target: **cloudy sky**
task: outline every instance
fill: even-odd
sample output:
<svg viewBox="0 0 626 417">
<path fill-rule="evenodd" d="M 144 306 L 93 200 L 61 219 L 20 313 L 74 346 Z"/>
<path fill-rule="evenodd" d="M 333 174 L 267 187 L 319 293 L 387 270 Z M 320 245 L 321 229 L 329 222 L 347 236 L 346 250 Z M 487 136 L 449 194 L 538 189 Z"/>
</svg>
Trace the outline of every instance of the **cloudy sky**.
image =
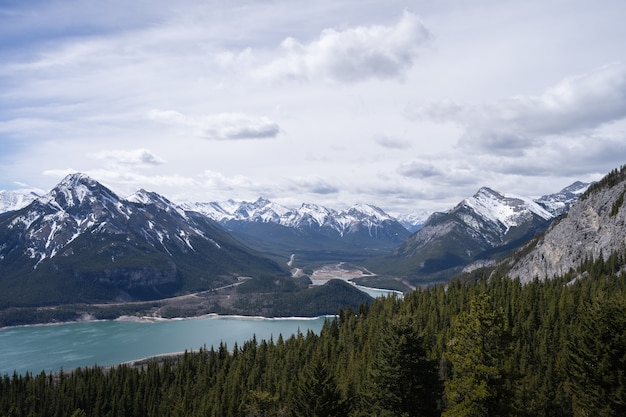
<svg viewBox="0 0 626 417">
<path fill-rule="evenodd" d="M 230 1 L 172 0 L 0 0 L 0 190 L 32 188 L 48 191 L 69 172 L 85 172 L 123 196 L 143 188 L 177 201 L 255 200 L 260 196 L 294 208 L 307 201 L 341 209 L 357 203 L 373 203 L 392 213 L 447 209 L 484 186 L 508 193 L 534 197 L 555 192 L 577 180 L 593 181 L 626 162 L 626 5 L 623 0 L 413 0 Z"/>
</svg>

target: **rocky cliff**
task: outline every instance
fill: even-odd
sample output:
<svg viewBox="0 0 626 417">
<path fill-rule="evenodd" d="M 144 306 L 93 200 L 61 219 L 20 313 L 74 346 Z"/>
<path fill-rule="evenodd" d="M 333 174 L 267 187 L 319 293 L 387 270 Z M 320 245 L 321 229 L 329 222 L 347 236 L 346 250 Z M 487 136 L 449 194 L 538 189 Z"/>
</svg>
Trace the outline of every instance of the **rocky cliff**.
<svg viewBox="0 0 626 417">
<path fill-rule="evenodd" d="M 626 166 L 611 172 L 602 180 L 592 186 L 571 208 L 567 216 L 553 223 L 546 232 L 520 249 L 515 257 L 508 258 L 505 265 L 511 278 L 519 278 L 526 283 L 536 277 L 540 279 L 551 278 L 577 268 L 584 259 L 591 257 L 595 259 L 602 255 L 606 257 L 615 251 L 624 251 L 626 247 L 626 208 L 623 203 L 626 190 Z"/>
</svg>

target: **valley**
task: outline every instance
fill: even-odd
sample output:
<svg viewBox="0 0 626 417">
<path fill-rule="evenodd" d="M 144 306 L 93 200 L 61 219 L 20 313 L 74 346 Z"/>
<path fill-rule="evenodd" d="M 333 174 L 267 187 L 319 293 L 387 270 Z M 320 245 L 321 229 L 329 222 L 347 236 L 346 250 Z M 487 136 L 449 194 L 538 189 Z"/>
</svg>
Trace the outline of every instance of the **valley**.
<svg viewBox="0 0 626 417">
<path fill-rule="evenodd" d="M 339 210 L 305 202 L 298 208 L 286 208 L 261 197 L 253 202 L 240 201 L 176 204 L 163 196 L 142 189 L 124 199 L 85 174 L 70 174 L 44 196 L 3 194 L 0 221 L 0 326 L 56 321 L 70 321 L 88 317 L 109 319 L 124 315 L 163 317 L 187 317 L 211 313 L 274 316 L 335 314 L 339 308 L 372 301 L 358 286 L 405 293 L 445 281 L 465 270 L 469 271 L 480 265 L 490 265 L 549 226 L 555 216 L 564 214 L 590 185 L 578 182 L 558 192 L 535 200 L 503 194 L 485 187 L 447 212 L 404 216 L 403 223 L 376 206 L 362 204 Z M 423 224 L 407 224 L 408 218 Z"/>
</svg>

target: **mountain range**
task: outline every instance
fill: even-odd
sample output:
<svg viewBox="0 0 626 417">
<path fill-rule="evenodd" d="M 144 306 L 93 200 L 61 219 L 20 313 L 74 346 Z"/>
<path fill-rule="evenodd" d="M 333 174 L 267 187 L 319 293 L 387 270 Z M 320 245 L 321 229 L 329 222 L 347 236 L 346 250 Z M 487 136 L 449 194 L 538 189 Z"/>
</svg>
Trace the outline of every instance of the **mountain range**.
<svg viewBox="0 0 626 417">
<path fill-rule="evenodd" d="M 400 275 L 413 285 L 447 280 L 464 271 L 491 264 L 547 228 L 554 219 L 567 212 L 573 204 L 588 188 L 589 184 L 577 182 L 554 194 L 544 196 L 536 200 L 523 197 L 503 194 L 486 187 L 481 188 L 475 195 L 462 201 L 449 211 L 432 214 L 418 231 L 410 236 L 388 256 L 369 260 L 366 264 L 369 268 L 383 273 Z"/>
<path fill-rule="evenodd" d="M 45 195 L 1 192 L 0 223 L 0 306 L 157 299 L 236 284 L 241 277 L 264 276 L 288 277 L 287 264 L 291 269 L 308 265 L 347 261 L 364 265 L 381 277 L 395 275 L 411 286 L 445 280 L 462 271 L 493 263 L 546 229 L 556 217 L 563 216 L 589 185 L 577 182 L 559 192 L 536 199 L 506 195 L 486 187 L 446 212 L 434 213 L 424 220 L 423 211 L 413 217 L 413 233 L 397 219 L 374 205 L 356 205 L 342 211 L 307 203 L 294 210 L 262 198 L 252 202 L 228 200 L 221 202 L 176 204 L 155 193 L 144 190 L 123 198 L 84 174 L 71 174 Z"/>
<path fill-rule="evenodd" d="M 0 306 L 55 304 L 62 303 L 161 298 L 196 290 L 205 290 L 237 282 L 237 277 L 262 274 L 287 275 L 284 268 L 251 250 L 235 240 L 218 225 L 204 215 L 185 211 L 162 196 L 142 190 L 124 200 L 96 181 L 82 174 L 73 174 L 68 176 L 47 194 L 36 198 L 28 205 L 18 210 L 4 213 L 0 218 Z"/>
<path fill-rule="evenodd" d="M 221 224 L 238 239 L 268 255 L 284 259 L 294 255 L 307 261 L 324 259 L 328 261 L 344 261 L 358 259 L 389 252 L 410 235 L 409 231 L 397 220 L 376 206 L 370 205 L 356 205 L 341 211 L 306 202 L 296 209 L 288 208 L 265 199 L 260 198 L 254 202 L 228 200 L 224 202 L 198 203 L 189 203 L 181 205 L 186 209 L 201 213 Z"/>
</svg>

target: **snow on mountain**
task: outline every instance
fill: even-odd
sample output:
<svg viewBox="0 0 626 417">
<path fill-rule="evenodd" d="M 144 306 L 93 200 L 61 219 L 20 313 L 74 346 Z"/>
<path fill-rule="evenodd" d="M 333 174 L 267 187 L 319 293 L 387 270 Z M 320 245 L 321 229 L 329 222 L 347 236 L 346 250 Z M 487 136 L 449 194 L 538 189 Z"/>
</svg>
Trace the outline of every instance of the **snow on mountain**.
<svg viewBox="0 0 626 417">
<path fill-rule="evenodd" d="M 394 256 L 387 267 L 389 271 L 410 270 L 415 278 L 415 285 L 421 280 L 435 279 L 439 280 L 449 278 L 461 272 L 464 268 L 468 270 L 492 262 L 547 228 L 555 216 L 539 204 L 529 198 L 503 194 L 488 187 L 484 187 L 471 197 L 464 199 L 452 209 L 444 213 L 433 213 L 418 231 L 409 236 L 394 252 Z"/>
<path fill-rule="evenodd" d="M 20 190 L 12 191 L 0 190 L 0 213 L 17 210 L 21 209 L 29 204 L 39 196 L 36 192 L 29 190 Z"/>
<path fill-rule="evenodd" d="M 184 209 L 178 205 L 177 205 L 166 198 L 156 193 L 147 191 L 145 189 L 141 189 L 133 194 L 123 199 L 126 201 L 145 205 L 150 204 L 154 204 L 160 209 L 166 212 L 175 212 L 179 214 L 182 218 L 187 218 L 187 216 Z"/>
<path fill-rule="evenodd" d="M 305 225 L 309 228 L 314 227 L 321 227 L 326 223 L 328 219 L 335 211 L 312 203 L 303 203 L 299 209 L 293 210 L 285 215 L 281 223 L 283 225 L 290 227 L 296 227 Z"/>
<path fill-rule="evenodd" d="M 577 201 L 580 196 L 587 191 L 587 189 L 594 183 L 585 183 L 577 181 L 557 193 L 543 196 L 535 200 L 533 200 L 556 217 L 568 212 L 573 203 Z"/>
<path fill-rule="evenodd" d="M 57 252 L 75 239 L 85 230 L 95 225 L 107 228 L 107 223 L 102 221 L 102 217 L 120 216 L 128 219 L 129 212 L 121 210 L 120 201 L 112 192 L 83 174 L 73 174 L 67 176 L 54 188 L 46 194 L 35 199 L 14 217 L 9 224 L 9 229 L 22 230 L 25 237 L 29 258 L 38 259 L 37 265 L 46 258 L 54 257 Z M 96 194 L 102 194 L 102 198 Z"/>
<path fill-rule="evenodd" d="M 0 219 L 0 274 L 5 280 L 0 280 L 0 300 L 10 290 L 23 294 L 29 292 L 11 285 L 21 279 L 37 282 L 37 290 L 43 298 L 48 295 L 42 286 L 57 292 L 54 300 L 65 302 L 70 299 L 79 300 L 86 294 L 94 299 L 106 299 L 119 296 L 158 298 L 184 290 L 203 289 L 232 282 L 232 277 L 239 274 L 248 275 L 261 271 L 284 273 L 278 264 L 250 251 L 232 238 L 225 230 L 207 217 L 197 213 L 187 212 L 161 195 L 143 190 L 123 199 L 101 184 L 83 174 L 70 174 L 50 191 L 19 210 L 6 213 Z M 65 292 L 73 293 L 65 298 Z"/>
<path fill-rule="evenodd" d="M 249 202 L 243 201 L 236 204 L 232 199 L 225 202 L 195 203 L 186 203 L 181 205 L 186 209 L 199 212 L 221 223 L 227 223 L 233 221 L 272 223 L 287 227 L 296 228 L 319 229 L 324 228 L 333 230 L 342 236 L 355 229 L 358 225 L 371 229 L 379 227 L 385 222 L 396 222 L 395 218 L 389 215 L 379 208 L 373 205 L 359 204 L 340 211 L 309 203 L 304 203 L 297 209 L 288 208 L 260 197 L 256 202 Z"/>
<path fill-rule="evenodd" d="M 518 226 L 522 223 L 533 213 L 546 220 L 550 219 L 554 216 L 538 204 L 529 198 L 502 194 L 487 187 L 483 187 L 473 196 L 465 200 L 461 203 L 475 212 L 487 220 L 504 225 L 507 230 L 512 227 Z"/>
<path fill-rule="evenodd" d="M 423 210 L 420 209 L 410 214 L 392 214 L 405 228 L 411 232 L 415 232 L 420 229 L 423 224 L 425 223 L 432 213 L 431 211 Z"/>
<path fill-rule="evenodd" d="M 141 190 L 126 199 L 122 199 L 106 187 L 84 174 L 70 174 L 48 193 L 35 199 L 12 219 L 9 225 L 10 229 L 23 230 L 30 258 L 37 259 L 37 264 L 48 258 L 52 258 L 62 249 L 84 233 L 108 232 L 114 234 L 127 233 L 129 222 L 132 218 L 147 239 L 164 246 L 164 239 L 173 239 L 193 250 L 189 242 L 189 235 L 202 236 L 202 232 L 192 225 L 188 224 L 185 212 L 165 198 L 157 194 Z M 164 226 L 156 227 L 156 220 L 152 221 L 141 206 L 153 204 L 158 210 L 175 215 L 180 223 L 168 230 Z"/>
</svg>

